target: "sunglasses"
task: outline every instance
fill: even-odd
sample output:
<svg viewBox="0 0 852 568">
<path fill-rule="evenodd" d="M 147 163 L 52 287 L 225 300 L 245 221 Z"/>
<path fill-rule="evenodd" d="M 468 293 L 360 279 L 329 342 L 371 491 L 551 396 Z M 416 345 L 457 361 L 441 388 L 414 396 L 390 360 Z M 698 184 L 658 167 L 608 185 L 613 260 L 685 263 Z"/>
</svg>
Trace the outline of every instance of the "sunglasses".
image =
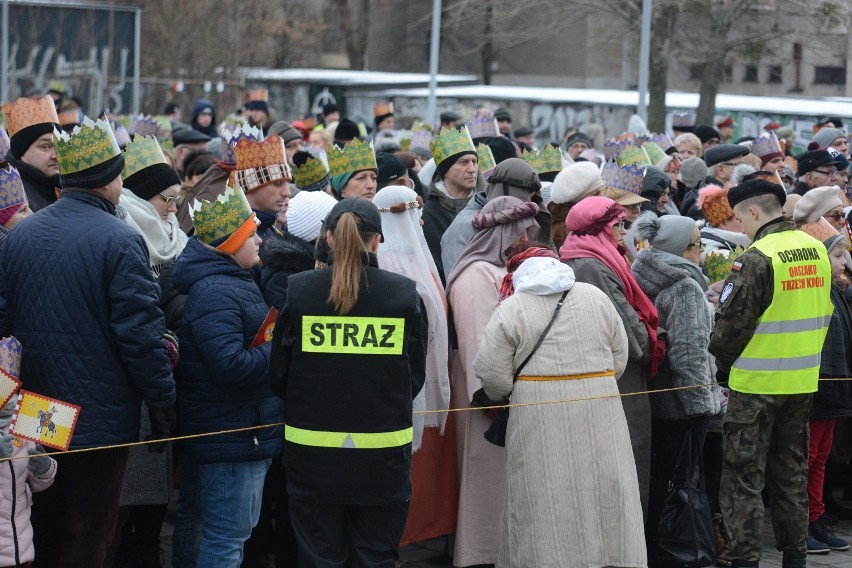
<svg viewBox="0 0 852 568">
<path fill-rule="evenodd" d="M 824 217 L 827 217 L 832 219 L 835 221 L 839 221 L 844 219 L 844 217 L 843 213 L 839 212 L 835 212 L 835 213 L 824 215 Z"/>
<path fill-rule="evenodd" d="M 178 198 L 174 196 L 161 194 L 157 195 L 165 202 L 167 206 L 171 204 L 176 202 Z"/>
</svg>

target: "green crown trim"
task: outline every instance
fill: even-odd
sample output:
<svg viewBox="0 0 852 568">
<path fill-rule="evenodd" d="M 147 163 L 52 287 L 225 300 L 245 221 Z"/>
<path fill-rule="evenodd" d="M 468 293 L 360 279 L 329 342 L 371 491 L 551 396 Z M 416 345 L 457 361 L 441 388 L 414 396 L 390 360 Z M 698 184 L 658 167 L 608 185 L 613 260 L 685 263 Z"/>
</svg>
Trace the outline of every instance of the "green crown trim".
<svg viewBox="0 0 852 568">
<path fill-rule="evenodd" d="M 450 157 L 463 152 L 467 152 L 476 153 L 476 149 L 469 132 L 466 126 L 462 126 L 457 129 L 452 129 L 442 128 L 438 136 L 431 144 L 431 150 L 436 165 L 439 165 Z"/>
<path fill-rule="evenodd" d="M 483 173 L 493 169 L 497 166 L 491 147 L 481 142 L 477 147 L 478 170 Z"/>
<path fill-rule="evenodd" d="M 334 176 L 342 175 L 347 173 L 371 169 L 378 169 L 372 142 L 363 142 L 356 139 L 352 142 L 346 145 L 341 150 L 337 145 L 330 148 L 328 154 L 328 164 L 330 172 Z"/>
<path fill-rule="evenodd" d="M 54 130 L 55 149 L 60 170 L 60 174 L 65 175 L 76 173 L 101 164 L 121 154 L 121 151 L 109 122 L 100 119 L 93 121 L 87 116 L 80 125 L 76 126 L 70 135 L 63 131 Z"/>
<path fill-rule="evenodd" d="M 156 138 L 152 137 L 136 136 L 133 141 L 127 144 L 124 155 L 125 159 L 125 166 L 121 176 L 124 179 L 128 178 L 146 168 L 158 164 L 167 164 L 164 154 Z"/>
<path fill-rule="evenodd" d="M 651 161 L 645 149 L 644 148 L 630 145 L 623 149 L 617 157 L 616 160 L 619 166 L 623 167 L 628 165 L 645 166 L 652 165 Z"/>
<path fill-rule="evenodd" d="M 215 201 L 194 201 L 189 210 L 194 225 L 197 238 L 203 243 L 208 244 L 218 239 L 232 235 L 252 214 L 252 210 L 242 190 L 238 188 L 227 186 L 224 194 L 220 195 Z"/>
<path fill-rule="evenodd" d="M 297 187 L 308 187 L 321 181 L 328 175 L 330 170 L 326 164 L 320 158 L 309 157 L 303 165 L 294 167 L 294 182 Z"/>
</svg>

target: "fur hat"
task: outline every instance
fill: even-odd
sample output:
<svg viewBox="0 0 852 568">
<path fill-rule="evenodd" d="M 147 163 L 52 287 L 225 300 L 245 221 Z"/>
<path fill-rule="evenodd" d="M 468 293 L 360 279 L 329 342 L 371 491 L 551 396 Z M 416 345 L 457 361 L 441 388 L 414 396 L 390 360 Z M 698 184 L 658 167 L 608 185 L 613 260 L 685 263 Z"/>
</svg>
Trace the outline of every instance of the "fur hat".
<svg viewBox="0 0 852 568">
<path fill-rule="evenodd" d="M 755 168 L 748 164 L 743 163 L 736 166 L 732 174 L 731 179 L 734 185 L 738 185 L 743 182 L 746 177 L 756 172 Z"/>
<path fill-rule="evenodd" d="M 551 200 L 557 204 L 578 202 L 592 191 L 603 187 L 604 183 L 597 166 L 590 162 L 579 162 L 569 166 L 559 173 L 554 180 L 551 190 Z"/>
</svg>

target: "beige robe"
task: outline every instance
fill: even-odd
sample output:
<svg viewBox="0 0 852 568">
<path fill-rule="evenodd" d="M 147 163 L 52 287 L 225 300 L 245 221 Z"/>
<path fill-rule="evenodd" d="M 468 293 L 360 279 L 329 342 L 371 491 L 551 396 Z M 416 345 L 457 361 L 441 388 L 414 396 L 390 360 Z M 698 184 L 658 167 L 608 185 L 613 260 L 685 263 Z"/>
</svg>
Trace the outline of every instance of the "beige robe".
<svg viewBox="0 0 852 568">
<path fill-rule="evenodd" d="M 496 561 L 500 514 L 506 489 L 505 449 L 486 442 L 483 435 L 492 421 L 481 410 L 456 413 L 456 429 L 459 477 L 459 502 L 453 565 L 460 567 L 482 564 L 492 564 Z M 452 309 L 458 343 L 458 351 L 454 354 L 451 368 L 452 402 L 454 408 L 467 408 L 474 392 L 483 386 L 474 374 L 472 367 L 484 330 L 496 307 L 499 296 L 498 290 L 507 269 L 482 261 L 477 261 L 468 266 L 457 278 L 449 290 L 448 299 Z"/>
<path fill-rule="evenodd" d="M 520 374 L 547 377 L 615 371 L 613 376 L 568 380 L 512 381 L 516 368 L 529 355 L 553 313 L 561 293 L 541 296 L 520 292 L 503 302 L 489 323 L 473 368 L 492 399 L 511 394 L 512 404 L 607 396 L 612 398 L 512 408 L 507 431 L 507 487 L 498 544 L 497 568 L 640 567 L 647 566 L 642 510 L 627 421 L 618 394 L 616 378 L 624 372 L 628 358 L 628 343 L 622 321 L 606 295 L 592 285 L 576 283 L 567 295 L 564 306 L 545 339 Z"/>
</svg>

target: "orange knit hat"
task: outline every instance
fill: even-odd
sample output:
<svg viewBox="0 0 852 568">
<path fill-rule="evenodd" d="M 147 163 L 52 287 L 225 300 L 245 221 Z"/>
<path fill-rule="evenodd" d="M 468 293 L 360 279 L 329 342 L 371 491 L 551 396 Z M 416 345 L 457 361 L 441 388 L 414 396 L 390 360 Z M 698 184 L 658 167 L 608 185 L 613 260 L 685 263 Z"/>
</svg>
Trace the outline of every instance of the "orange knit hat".
<svg viewBox="0 0 852 568">
<path fill-rule="evenodd" d="M 730 206 L 727 197 L 727 190 L 715 184 L 711 184 L 706 186 L 699 191 L 698 204 L 707 221 L 713 226 L 718 226 L 734 216 L 734 211 Z"/>
</svg>

